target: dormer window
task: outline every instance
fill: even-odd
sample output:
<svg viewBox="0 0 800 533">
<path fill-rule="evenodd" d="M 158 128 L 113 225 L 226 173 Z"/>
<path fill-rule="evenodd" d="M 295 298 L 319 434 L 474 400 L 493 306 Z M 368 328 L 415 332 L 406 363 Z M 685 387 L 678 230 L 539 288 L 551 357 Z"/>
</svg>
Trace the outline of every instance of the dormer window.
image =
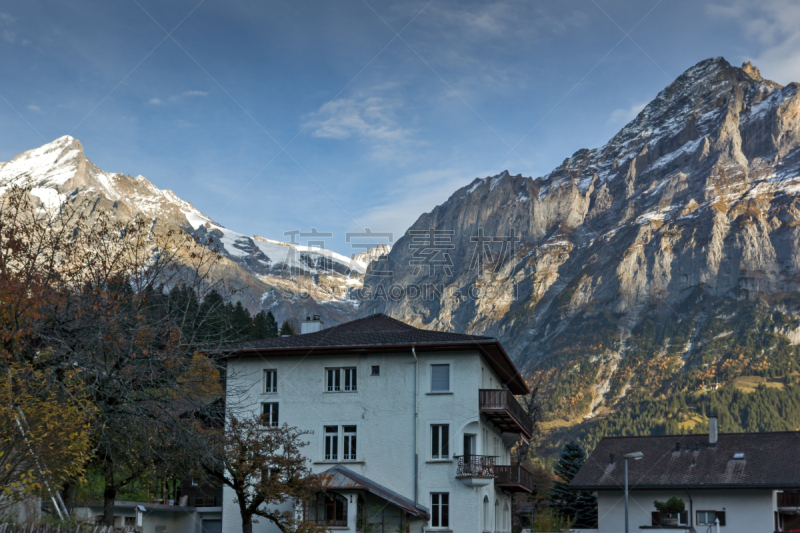
<svg viewBox="0 0 800 533">
<path fill-rule="evenodd" d="M 735 460 L 744 460 L 745 458 L 745 453 L 743 452 L 736 452 L 738 453 L 734 453 L 733 458 Z"/>
</svg>

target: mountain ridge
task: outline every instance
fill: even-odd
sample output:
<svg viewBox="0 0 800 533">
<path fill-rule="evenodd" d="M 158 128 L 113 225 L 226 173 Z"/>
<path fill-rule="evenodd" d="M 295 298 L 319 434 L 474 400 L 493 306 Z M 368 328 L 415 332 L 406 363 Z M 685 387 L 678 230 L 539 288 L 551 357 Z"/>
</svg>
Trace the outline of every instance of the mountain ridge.
<svg viewBox="0 0 800 533">
<path fill-rule="evenodd" d="M 800 201 L 800 98 L 796 82 L 785 86 L 763 79 L 755 66 L 733 67 L 723 58 L 711 58 L 694 65 L 661 91 L 641 112 L 600 148 L 578 150 L 547 175 L 534 178 L 503 173 L 473 181 L 417 220 L 387 256 L 385 269 L 395 273 L 391 280 L 368 276 L 364 281 L 373 296 L 359 311 L 385 313 L 419 327 L 497 336 L 534 384 L 540 382 L 551 416 L 573 419 L 607 414 L 634 392 L 669 396 L 676 387 L 702 387 L 704 373 L 723 378 L 734 350 L 710 353 L 723 341 L 705 337 L 709 328 L 726 320 L 718 310 L 739 301 L 742 309 L 764 308 L 792 324 L 800 314 L 793 299 L 800 286 Z M 413 234 L 433 230 L 453 232 L 448 238 L 451 274 L 441 267 L 432 275 L 419 274 L 420 253 Z M 439 298 L 376 298 L 394 284 L 403 287 L 423 283 L 442 287 Z M 492 237 L 494 259 L 482 273 L 475 267 L 481 235 Z M 502 242 L 514 234 L 518 239 L 514 253 L 503 256 Z M 739 372 L 756 372 L 758 356 L 753 351 Z M 793 344 L 793 340 L 769 325 L 776 339 L 761 341 Z M 737 327 L 751 336 L 763 333 L 749 330 L 744 324 Z M 779 361 L 784 373 L 789 359 Z"/>
<path fill-rule="evenodd" d="M 25 151 L 6 162 L 0 162 L 0 195 L 13 185 L 27 187 L 44 209 L 54 209 L 66 202 L 78 208 L 83 215 L 90 217 L 101 210 L 124 222 L 143 215 L 155 225 L 190 233 L 200 245 L 217 250 L 223 257 L 215 276 L 231 282 L 234 300 L 241 301 L 250 311 L 271 310 L 278 320 L 294 319 L 316 313 L 331 323 L 352 319 L 359 303 L 352 297 L 352 291 L 361 287 L 370 256 L 349 258 L 328 250 L 306 247 L 237 233 L 216 222 L 170 190 L 160 189 L 144 177 L 105 172 L 91 162 L 79 140 L 67 134 L 40 147 Z"/>
</svg>

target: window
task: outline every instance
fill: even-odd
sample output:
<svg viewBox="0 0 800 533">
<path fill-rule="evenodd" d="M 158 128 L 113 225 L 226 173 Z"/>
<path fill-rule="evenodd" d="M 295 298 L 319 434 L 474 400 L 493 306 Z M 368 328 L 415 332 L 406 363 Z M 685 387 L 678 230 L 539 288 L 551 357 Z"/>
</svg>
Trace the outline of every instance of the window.
<svg viewBox="0 0 800 533">
<path fill-rule="evenodd" d="M 136 517 L 126 517 L 128 516 L 124 517 L 124 526 L 126 527 L 131 526 L 135 526 Z"/>
<path fill-rule="evenodd" d="M 277 371 L 273 369 L 274 370 L 264 370 L 264 393 L 277 393 Z"/>
<path fill-rule="evenodd" d="M 435 424 L 431 426 L 431 459 L 449 459 L 449 425 L 445 424 Z"/>
<path fill-rule="evenodd" d="M 431 366 L 431 392 L 450 392 L 450 381 L 449 376 L 450 364 L 435 364 Z"/>
<path fill-rule="evenodd" d="M 334 526 L 343 527 L 347 526 L 347 513 L 348 503 L 345 498 L 337 493 L 318 493 L 314 499 L 307 503 L 304 509 L 304 516 L 307 521 L 320 525 Z"/>
<path fill-rule="evenodd" d="M 696 516 L 696 525 L 712 525 L 716 523 L 716 520 L 719 520 L 720 526 L 726 525 L 725 516 L 725 511 L 697 511 Z"/>
<path fill-rule="evenodd" d="M 353 392 L 357 391 L 357 372 L 356 368 L 335 368 L 327 370 L 326 388 L 327 392 Z"/>
<path fill-rule="evenodd" d="M 344 460 L 356 460 L 357 454 L 357 426 L 343 426 L 343 448 Z"/>
<path fill-rule="evenodd" d="M 483 530 L 487 532 L 490 531 L 490 513 L 489 500 L 488 496 L 485 496 L 483 502 L 483 513 L 484 523 Z"/>
<path fill-rule="evenodd" d="M 496 500 L 494 505 L 495 523 L 495 530 L 493 531 L 500 531 L 500 517 L 499 506 L 499 502 L 500 501 Z"/>
<path fill-rule="evenodd" d="M 374 376 L 379 376 L 380 374 L 380 366 L 376 365 L 373 365 L 371 368 L 371 375 Z"/>
<path fill-rule="evenodd" d="M 449 493 L 431 493 L 431 503 L 432 507 L 431 520 L 431 526 L 435 528 L 449 528 Z"/>
<path fill-rule="evenodd" d="M 338 460 L 338 426 L 325 426 L 324 430 L 325 448 L 325 460 Z"/>
<path fill-rule="evenodd" d="M 279 404 L 275 402 L 262 403 L 262 414 L 264 418 L 264 425 L 271 427 L 278 427 L 279 423 Z"/>
<path fill-rule="evenodd" d="M 506 502 L 504 506 L 503 523 L 503 530 L 506 531 L 510 531 L 510 508 L 508 502 Z"/>
</svg>

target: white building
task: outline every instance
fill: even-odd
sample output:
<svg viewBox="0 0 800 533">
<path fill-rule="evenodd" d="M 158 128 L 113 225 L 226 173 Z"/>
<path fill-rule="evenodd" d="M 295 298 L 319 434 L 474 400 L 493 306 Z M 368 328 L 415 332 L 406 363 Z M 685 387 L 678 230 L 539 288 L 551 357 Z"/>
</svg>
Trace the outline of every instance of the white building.
<svg viewBox="0 0 800 533">
<path fill-rule="evenodd" d="M 222 511 L 221 507 L 198 507 L 182 505 L 170 505 L 140 502 L 115 501 L 114 508 L 114 520 L 113 527 L 118 528 L 139 528 L 140 533 L 221 533 L 221 525 Z M 102 522 L 104 510 L 102 501 L 74 509 L 74 516 L 80 521 L 98 523 Z"/>
<path fill-rule="evenodd" d="M 513 395 L 527 394 L 529 389 L 498 341 L 492 338 L 421 330 L 379 314 L 316 332 L 243 344 L 228 356 L 228 397 L 253 414 L 268 413 L 276 425 L 287 424 L 311 432 L 309 445 L 305 449 L 315 473 L 324 473 L 327 491 L 311 509 L 304 509 L 304 518 L 327 524 L 341 531 L 397 531 L 400 524 L 409 525 L 409 531 L 510 532 L 512 493 L 532 490 L 532 477 L 526 469 L 511 465 L 510 447 L 522 437 L 529 438 L 534 424 Z M 227 487 L 223 495 L 223 532 L 241 532 L 241 521 L 233 493 Z M 263 519 L 254 526 L 254 533 L 270 533 L 277 530 Z"/>
<path fill-rule="evenodd" d="M 625 531 L 624 475 L 626 454 L 642 452 L 641 460 L 628 459 L 629 479 L 629 532 L 638 530 L 715 532 L 730 533 L 745 533 L 800 530 L 800 432 L 717 434 L 715 418 L 710 418 L 710 435 L 651 436 L 647 437 L 614 437 L 602 439 L 570 484 L 572 489 L 594 491 L 598 496 L 599 533 L 620 533 Z M 666 501 L 673 497 L 683 500 L 686 510 L 678 515 L 666 516 L 656 511 L 654 501 Z"/>
</svg>

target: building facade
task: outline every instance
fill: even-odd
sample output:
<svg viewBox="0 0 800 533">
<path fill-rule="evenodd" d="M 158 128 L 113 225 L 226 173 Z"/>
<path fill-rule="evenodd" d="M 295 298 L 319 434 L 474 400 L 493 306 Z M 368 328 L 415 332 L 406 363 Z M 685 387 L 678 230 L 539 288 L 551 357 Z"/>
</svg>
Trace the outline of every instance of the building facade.
<svg viewBox="0 0 800 533">
<path fill-rule="evenodd" d="M 603 438 L 570 484 L 572 489 L 593 491 L 598 494 L 598 533 L 619 533 L 625 531 L 625 504 L 624 495 L 626 454 L 641 454 L 641 459 L 628 458 L 629 503 L 628 508 L 629 530 L 683 531 L 739 533 L 800 530 L 800 432 L 717 434 L 717 419 L 710 418 L 710 435 L 691 435 Z M 671 498 L 681 499 L 685 508 L 681 513 L 659 513 L 653 502 L 666 502 Z"/>
<path fill-rule="evenodd" d="M 298 510 L 307 519 L 346 531 L 397 531 L 400 525 L 410 531 L 510 532 L 512 494 L 533 489 L 530 472 L 512 463 L 511 448 L 521 438 L 529 438 L 534 424 L 514 396 L 530 392 L 516 369 L 496 339 L 420 330 L 380 314 L 317 332 L 241 345 L 228 355 L 227 389 L 241 415 L 268 414 L 271 425 L 287 424 L 309 432 L 306 453 L 314 472 L 323 474 L 327 491 L 309 508 Z M 223 532 L 241 532 L 241 522 L 232 491 L 223 494 Z M 275 530 L 264 520 L 254 526 L 255 533 L 270 533 Z"/>
</svg>

